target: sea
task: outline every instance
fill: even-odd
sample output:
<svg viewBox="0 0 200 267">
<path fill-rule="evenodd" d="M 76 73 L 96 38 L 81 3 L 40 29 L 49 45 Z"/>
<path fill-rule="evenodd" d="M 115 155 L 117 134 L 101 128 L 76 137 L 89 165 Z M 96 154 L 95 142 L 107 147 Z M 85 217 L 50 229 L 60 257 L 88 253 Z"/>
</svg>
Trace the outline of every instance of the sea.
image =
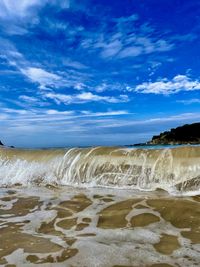
<svg viewBox="0 0 200 267">
<path fill-rule="evenodd" d="M 0 148 L 0 266 L 13 267 L 35 266 L 84 267 L 200 267 L 200 146 L 180 146 L 122 147 L 101 147 L 50 149 L 30 149 Z"/>
</svg>

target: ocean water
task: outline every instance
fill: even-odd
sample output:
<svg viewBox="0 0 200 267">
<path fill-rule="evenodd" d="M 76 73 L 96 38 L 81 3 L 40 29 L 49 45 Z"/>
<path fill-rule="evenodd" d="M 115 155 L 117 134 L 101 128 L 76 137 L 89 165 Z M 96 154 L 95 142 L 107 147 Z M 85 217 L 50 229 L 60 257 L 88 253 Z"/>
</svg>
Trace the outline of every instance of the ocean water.
<svg viewBox="0 0 200 267">
<path fill-rule="evenodd" d="M 180 146 L 182 147 L 141 148 L 103 147 L 39 150 L 23 150 L 0 148 L 0 266 L 25 266 L 118 267 L 129 266 L 138 267 L 185 267 L 200 266 L 200 146 Z"/>
</svg>

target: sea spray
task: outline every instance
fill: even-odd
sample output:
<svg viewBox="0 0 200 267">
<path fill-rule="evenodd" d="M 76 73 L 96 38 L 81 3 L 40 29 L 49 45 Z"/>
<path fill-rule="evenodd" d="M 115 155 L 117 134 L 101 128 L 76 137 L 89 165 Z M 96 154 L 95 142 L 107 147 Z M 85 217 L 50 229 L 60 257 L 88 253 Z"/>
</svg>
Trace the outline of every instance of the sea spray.
<svg viewBox="0 0 200 267">
<path fill-rule="evenodd" d="M 186 147 L 155 149 L 143 149 L 112 147 L 104 147 L 84 148 L 37 150 L 0 149 L 0 186 L 11 186 L 16 184 L 20 184 L 26 186 L 33 184 L 42 185 L 69 185 L 81 187 L 109 187 L 135 189 L 151 191 L 155 190 L 159 188 L 174 194 L 183 194 L 191 195 L 198 194 L 200 190 L 200 147 L 196 146 L 184 146 Z"/>
</svg>

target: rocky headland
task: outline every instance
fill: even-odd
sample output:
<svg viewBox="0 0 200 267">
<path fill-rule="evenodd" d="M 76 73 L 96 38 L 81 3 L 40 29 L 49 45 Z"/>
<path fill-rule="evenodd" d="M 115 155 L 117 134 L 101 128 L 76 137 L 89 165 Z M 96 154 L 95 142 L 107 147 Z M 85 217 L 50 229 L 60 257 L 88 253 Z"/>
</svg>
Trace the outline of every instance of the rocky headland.
<svg viewBox="0 0 200 267">
<path fill-rule="evenodd" d="M 172 128 L 171 130 L 163 132 L 158 135 L 153 136 L 151 140 L 145 143 L 135 144 L 135 146 L 150 145 L 173 145 L 192 144 L 200 144 L 200 123 L 194 123 L 192 124 L 187 124 L 176 128 Z"/>
</svg>

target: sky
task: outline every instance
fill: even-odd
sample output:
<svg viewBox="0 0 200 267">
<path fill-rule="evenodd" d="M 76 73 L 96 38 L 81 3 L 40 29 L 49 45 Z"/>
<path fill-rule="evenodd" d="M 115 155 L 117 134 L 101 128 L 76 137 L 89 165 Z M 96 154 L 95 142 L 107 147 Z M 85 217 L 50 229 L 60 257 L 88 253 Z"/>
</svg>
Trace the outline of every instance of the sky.
<svg viewBox="0 0 200 267">
<path fill-rule="evenodd" d="M 154 135 L 168 129 L 188 123 L 200 121 L 200 0 L 192 0 L 78 0 L 0 0 L 0 139 L 7 145 L 13 145 L 17 147 L 53 147 L 103 145 L 125 145 L 147 141 Z"/>
</svg>

